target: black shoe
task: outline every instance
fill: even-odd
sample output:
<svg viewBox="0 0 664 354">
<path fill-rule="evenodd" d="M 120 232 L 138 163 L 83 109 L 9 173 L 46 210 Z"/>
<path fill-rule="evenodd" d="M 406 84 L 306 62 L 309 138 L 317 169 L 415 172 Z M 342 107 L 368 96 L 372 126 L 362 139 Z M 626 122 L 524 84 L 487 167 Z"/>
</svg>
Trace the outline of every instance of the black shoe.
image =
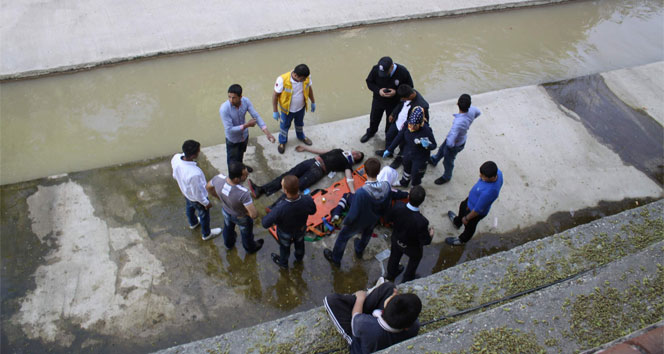
<svg viewBox="0 0 664 354">
<path fill-rule="evenodd" d="M 324 249 L 324 257 L 331 263 L 337 267 L 340 267 L 341 265 L 339 261 L 339 263 L 334 261 L 332 255 L 332 251 L 328 249 Z"/>
<path fill-rule="evenodd" d="M 454 221 L 457 215 L 452 211 L 448 211 L 448 217 L 453 224 L 456 229 L 460 229 L 460 227 L 459 225 L 458 227 Z"/>
<path fill-rule="evenodd" d="M 438 178 L 433 182 L 437 185 L 441 185 L 446 183 L 450 181 L 449 179 L 446 179 L 441 176 L 441 177 Z"/>
<path fill-rule="evenodd" d="M 271 257 L 274 263 L 278 265 L 280 268 L 284 269 L 288 269 L 288 265 L 286 264 L 281 263 L 280 258 L 280 256 L 274 253 L 271 253 Z"/>
<path fill-rule="evenodd" d="M 252 198 L 256 199 L 256 198 L 260 197 L 263 193 L 262 188 L 261 188 L 254 183 L 251 179 L 248 179 L 248 185 Z"/>
<path fill-rule="evenodd" d="M 376 149 L 375 154 L 378 156 L 382 157 L 385 150 L 383 149 L 379 149 L 381 150 L 377 150 Z"/>
<path fill-rule="evenodd" d="M 400 167 L 402 163 L 402 156 L 398 155 L 390 165 L 390 167 L 396 169 Z"/>
<path fill-rule="evenodd" d="M 403 178 L 399 181 L 400 186 L 403 187 L 408 187 L 409 183 L 410 185 L 410 180 L 407 180 Z"/>
<path fill-rule="evenodd" d="M 253 168 L 247 165 L 245 165 L 245 167 L 249 173 L 252 173 L 254 171 Z"/>
<path fill-rule="evenodd" d="M 264 240 L 262 239 L 258 239 L 260 240 L 256 240 L 256 246 L 253 250 L 248 252 L 248 253 L 252 254 L 258 252 L 262 247 L 264 243 Z"/>
<path fill-rule="evenodd" d="M 433 157 L 431 155 L 427 161 L 427 163 L 433 166 L 436 166 L 437 165 L 434 161 Z"/>
<path fill-rule="evenodd" d="M 361 143 L 365 143 L 366 142 L 373 137 L 373 134 L 366 133 L 361 137 L 360 141 Z"/>
<path fill-rule="evenodd" d="M 464 244 L 458 237 L 449 237 L 445 239 L 445 242 L 449 245 L 456 246 L 460 246 Z"/>
</svg>

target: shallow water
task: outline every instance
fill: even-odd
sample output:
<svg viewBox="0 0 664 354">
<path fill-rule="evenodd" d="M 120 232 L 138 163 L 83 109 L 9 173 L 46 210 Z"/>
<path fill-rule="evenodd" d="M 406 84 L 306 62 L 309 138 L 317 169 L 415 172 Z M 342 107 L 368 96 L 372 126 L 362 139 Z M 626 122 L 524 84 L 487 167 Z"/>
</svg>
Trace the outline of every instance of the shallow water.
<svg viewBox="0 0 664 354">
<path fill-rule="evenodd" d="M 380 56 L 389 55 L 410 70 L 417 88 L 431 102 L 457 97 L 462 91 L 474 94 L 504 88 L 543 83 L 625 67 L 640 65 L 664 59 L 664 13 L 661 1 L 611 0 L 607 1 L 587 1 L 450 18 L 433 19 L 378 25 L 275 40 L 269 40 L 193 54 L 171 56 L 95 69 L 89 71 L 0 84 L 0 185 L 169 154 L 178 150 L 183 140 L 193 138 L 205 145 L 224 143 L 224 135 L 218 112 L 229 84 L 240 83 L 273 133 L 279 129 L 271 117 L 271 92 L 275 77 L 303 61 L 310 66 L 318 105 L 317 113 L 306 115 L 306 125 L 368 114 L 372 97 L 363 80 Z M 255 128 L 252 135 L 261 133 Z"/>
</svg>

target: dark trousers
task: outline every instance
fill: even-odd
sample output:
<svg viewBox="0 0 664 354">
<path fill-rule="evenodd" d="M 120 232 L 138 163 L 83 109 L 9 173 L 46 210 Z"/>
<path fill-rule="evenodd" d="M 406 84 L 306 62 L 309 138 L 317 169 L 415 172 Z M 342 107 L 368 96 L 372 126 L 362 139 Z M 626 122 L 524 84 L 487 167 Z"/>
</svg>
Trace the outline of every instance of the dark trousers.
<svg viewBox="0 0 664 354">
<path fill-rule="evenodd" d="M 243 156 L 246 150 L 248 143 L 248 138 L 244 141 L 239 143 L 235 143 L 231 142 L 227 139 L 226 140 L 227 163 L 228 167 L 232 161 L 243 162 Z"/>
<path fill-rule="evenodd" d="M 468 221 L 468 225 L 465 225 L 464 230 L 459 237 L 460 240 L 465 243 L 471 239 L 475 232 L 478 224 L 480 220 L 484 218 L 487 215 L 479 215 L 474 218 Z M 458 213 L 456 219 L 455 217 L 453 223 L 458 227 L 463 226 L 462 218 L 472 211 L 467 207 L 467 203 L 468 199 L 467 198 L 460 203 Z"/>
<path fill-rule="evenodd" d="M 305 253 L 305 246 L 304 233 L 297 235 L 292 235 L 285 232 L 277 228 L 278 241 L 280 249 L 280 263 L 283 265 L 288 266 L 288 261 L 290 254 L 290 246 L 292 242 L 294 245 L 295 253 L 295 257 L 297 261 L 302 261 Z"/>
<path fill-rule="evenodd" d="M 349 294 L 335 294 L 327 295 L 324 299 L 324 305 L 334 325 L 350 346 L 352 342 L 352 329 L 351 325 L 352 319 L 352 310 L 356 299 L 355 295 Z M 385 300 L 392 295 L 396 286 L 392 283 L 387 281 L 368 294 L 364 302 L 362 312 L 366 314 L 371 314 L 376 309 L 383 309 Z"/>
<path fill-rule="evenodd" d="M 232 249 L 236 243 L 237 234 L 235 230 L 235 225 L 239 226 L 241 235 L 242 243 L 245 250 L 250 253 L 254 253 L 258 245 L 254 240 L 253 227 L 253 220 L 248 216 L 239 217 L 231 215 L 222 208 L 222 213 L 224 217 L 224 226 L 222 234 L 225 247 L 228 249 Z"/>
<path fill-rule="evenodd" d="M 422 160 L 418 159 L 414 160 L 409 158 L 404 158 L 403 162 L 404 170 L 403 169 L 404 174 L 403 175 L 405 180 L 410 180 L 412 177 L 412 186 L 416 186 L 421 184 L 421 181 L 426 171 L 427 165 L 426 160 Z"/>
<path fill-rule="evenodd" d="M 368 134 L 373 135 L 377 132 L 384 113 L 388 117 L 400 101 L 392 101 L 384 102 L 381 100 L 373 99 L 371 108 L 370 117 L 370 125 L 366 132 Z M 387 134 L 389 128 L 391 124 L 386 116 L 385 133 Z"/>
<path fill-rule="evenodd" d="M 388 130 L 386 132 L 385 138 L 386 142 L 385 145 L 385 149 L 388 149 L 398 134 L 399 132 L 395 123 L 391 123 Z M 402 143 L 397 147 L 399 147 L 399 151 L 398 155 L 402 155 L 403 149 L 405 142 L 406 141 L 402 141 Z M 392 153 L 397 153 L 394 151 L 392 151 Z"/>
<path fill-rule="evenodd" d="M 362 253 L 368 244 L 372 236 L 375 224 L 370 225 L 370 226 L 363 228 L 354 227 L 349 225 L 345 225 L 338 234 L 337 239 L 335 242 L 332 252 L 332 257 L 335 262 L 340 263 L 343 257 L 347 243 L 352 237 L 358 233 L 361 233 L 361 238 L 355 242 L 355 253 Z"/>
<path fill-rule="evenodd" d="M 403 279 L 404 282 L 414 279 L 417 268 L 423 256 L 423 247 L 410 247 L 402 248 L 395 239 L 392 239 L 391 252 L 388 262 L 386 279 L 393 281 L 398 275 L 398 266 L 403 254 L 405 254 L 410 258 L 404 274 Z"/>
<path fill-rule="evenodd" d="M 186 204 L 185 212 L 190 226 L 193 226 L 200 222 L 202 235 L 206 237 L 210 234 L 210 215 L 209 210 L 205 208 L 205 206 L 197 202 L 193 202 L 185 198 Z"/>
<path fill-rule="evenodd" d="M 315 162 L 314 158 L 303 161 L 285 173 L 274 179 L 268 183 L 260 187 L 268 196 L 275 192 L 281 190 L 281 180 L 287 175 L 294 175 L 298 177 L 299 181 L 299 187 L 300 191 L 304 190 L 318 181 L 323 177 L 323 171 Z"/>
</svg>

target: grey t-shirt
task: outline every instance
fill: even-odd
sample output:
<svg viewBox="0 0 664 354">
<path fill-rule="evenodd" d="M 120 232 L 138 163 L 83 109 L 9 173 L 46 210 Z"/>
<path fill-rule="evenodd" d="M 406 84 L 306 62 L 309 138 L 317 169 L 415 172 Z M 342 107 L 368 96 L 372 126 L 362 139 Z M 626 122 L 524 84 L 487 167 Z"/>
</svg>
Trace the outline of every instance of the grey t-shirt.
<svg viewBox="0 0 664 354">
<path fill-rule="evenodd" d="M 223 210 L 229 214 L 236 217 L 243 217 L 248 215 L 246 207 L 253 203 L 250 192 L 249 190 L 240 184 L 234 185 L 227 183 L 225 175 L 221 174 L 213 177 L 211 183 L 221 200 Z"/>
</svg>

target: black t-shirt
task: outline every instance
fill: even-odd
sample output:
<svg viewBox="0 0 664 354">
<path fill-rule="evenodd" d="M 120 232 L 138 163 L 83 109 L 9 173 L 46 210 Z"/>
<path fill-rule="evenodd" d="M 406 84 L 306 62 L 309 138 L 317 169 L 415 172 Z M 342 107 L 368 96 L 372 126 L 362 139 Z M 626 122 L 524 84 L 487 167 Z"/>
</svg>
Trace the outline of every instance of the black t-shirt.
<svg viewBox="0 0 664 354">
<path fill-rule="evenodd" d="M 352 165 L 344 155 L 342 149 L 334 149 L 319 155 L 323 161 L 325 167 L 328 172 L 342 172 L 348 169 L 352 169 Z"/>
</svg>

